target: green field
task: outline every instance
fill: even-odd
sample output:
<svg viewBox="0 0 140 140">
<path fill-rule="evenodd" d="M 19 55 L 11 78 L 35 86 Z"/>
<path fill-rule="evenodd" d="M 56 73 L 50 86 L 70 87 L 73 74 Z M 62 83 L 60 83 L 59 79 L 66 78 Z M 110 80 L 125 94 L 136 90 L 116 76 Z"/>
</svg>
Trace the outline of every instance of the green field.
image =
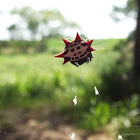
<svg viewBox="0 0 140 140">
<path fill-rule="evenodd" d="M 64 43 L 59 39 L 49 39 L 48 42 L 48 46 L 47 51 L 43 53 L 23 54 L 1 54 L 0 57 L 0 109 L 13 108 L 37 108 L 45 104 L 52 104 L 57 107 L 60 111 L 68 112 L 72 112 L 72 118 L 77 121 L 78 124 L 85 129 L 92 130 L 96 130 L 97 128 L 106 124 L 114 117 L 117 115 L 124 115 L 127 111 L 126 107 L 121 107 L 120 112 L 111 109 L 115 105 L 120 107 L 122 103 L 118 104 L 113 102 L 108 102 L 108 99 L 114 96 L 118 91 L 115 91 L 113 86 L 119 81 L 118 77 L 129 68 L 124 68 L 116 64 L 116 61 L 121 57 L 121 52 L 115 49 L 116 45 L 121 41 L 123 42 L 126 40 L 120 39 L 94 40 L 93 44 L 93 48 L 97 48 L 97 51 L 93 52 L 93 60 L 88 64 L 84 64 L 78 68 L 73 65 L 69 63 L 62 65 L 63 59 L 59 58 L 55 58 L 54 55 L 63 51 L 64 47 Z M 73 108 L 73 99 L 76 95 L 78 99 L 78 103 L 74 111 Z M 110 92 L 106 87 L 107 83 L 114 85 L 108 88 L 114 90 L 114 93 Z M 94 86 L 96 86 L 99 92 L 99 96 L 95 96 Z M 103 78 L 105 74 L 109 75 L 110 80 L 109 78 L 106 82 Z M 132 108 L 132 109 L 136 107 L 137 101 L 135 103 Z M 79 121 L 79 114 L 82 117 Z M 114 76 L 112 72 L 115 72 Z"/>
<path fill-rule="evenodd" d="M 27 96 L 37 97 L 44 96 L 48 97 L 63 96 L 67 98 L 73 98 L 74 95 L 82 96 L 84 94 L 92 94 L 87 91 L 88 90 L 93 92 L 94 86 L 100 86 L 101 80 L 100 74 L 106 70 L 109 69 L 110 65 L 113 65 L 116 59 L 119 55 L 119 53 L 111 50 L 116 42 L 120 40 L 95 40 L 93 44 L 97 50 L 97 51 L 93 53 L 94 58 L 92 62 L 88 64 L 85 64 L 77 68 L 73 64 L 69 63 L 62 65 L 64 59 L 55 58 L 54 55 L 63 51 L 64 45 L 62 41 L 58 39 L 52 39 L 48 41 L 48 48 L 47 52 L 42 53 L 38 54 L 27 55 L 23 54 L 14 54 L 10 55 L 6 54 L 0 55 L 0 61 L 1 65 L 0 72 L 0 80 L 1 98 L 6 104 L 16 104 L 16 94 L 14 98 L 10 98 L 14 93 L 20 94 L 17 96 L 24 96 L 24 98 Z M 8 97 L 10 101 L 6 102 Z M 3 101 L 0 103 L 3 104 Z"/>
</svg>

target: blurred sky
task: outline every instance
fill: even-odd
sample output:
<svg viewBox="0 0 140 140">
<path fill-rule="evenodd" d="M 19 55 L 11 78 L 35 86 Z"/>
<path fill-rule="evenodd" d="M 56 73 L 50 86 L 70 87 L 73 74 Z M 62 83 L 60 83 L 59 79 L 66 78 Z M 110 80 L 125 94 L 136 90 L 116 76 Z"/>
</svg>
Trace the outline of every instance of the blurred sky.
<svg viewBox="0 0 140 140">
<path fill-rule="evenodd" d="M 1 0 L 0 7 L 0 39 L 7 39 L 8 37 L 8 33 L 6 30 L 7 27 L 14 22 L 15 22 L 16 19 L 12 18 L 8 13 L 11 9 L 15 7 L 30 6 L 35 9 L 52 9 L 56 8 L 61 11 L 61 12 L 67 19 L 75 21 L 82 29 L 82 31 L 87 37 L 96 39 L 99 38 L 105 39 L 106 38 L 126 38 L 129 33 L 129 32 L 135 28 L 135 21 L 132 19 L 124 19 L 123 21 L 116 23 L 113 21 L 109 15 L 111 13 L 113 4 L 114 5 L 123 6 L 126 4 L 126 0 Z M 65 34 L 69 35 L 70 34 L 75 36 L 75 32 L 70 32 L 69 30 L 69 32 Z"/>
</svg>

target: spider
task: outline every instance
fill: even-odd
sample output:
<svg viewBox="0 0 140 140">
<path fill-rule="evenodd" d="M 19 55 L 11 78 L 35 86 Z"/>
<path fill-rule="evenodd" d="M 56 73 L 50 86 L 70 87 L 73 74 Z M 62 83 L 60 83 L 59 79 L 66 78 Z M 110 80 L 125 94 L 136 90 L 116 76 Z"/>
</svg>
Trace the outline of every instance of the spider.
<svg viewBox="0 0 140 140">
<path fill-rule="evenodd" d="M 91 62 L 93 57 L 91 52 L 97 50 L 93 48 L 92 49 L 91 45 L 93 41 L 94 40 L 84 41 L 82 40 L 78 33 L 77 34 L 75 40 L 70 42 L 70 41 L 65 40 L 67 39 L 61 39 L 63 40 L 65 44 L 65 48 L 63 52 L 59 54 L 55 55 L 55 57 L 60 57 L 64 58 L 64 60 L 63 64 L 64 64 L 70 61 L 72 64 L 78 67 L 80 65 L 81 65 L 86 62 L 88 63 L 90 60 Z"/>
</svg>

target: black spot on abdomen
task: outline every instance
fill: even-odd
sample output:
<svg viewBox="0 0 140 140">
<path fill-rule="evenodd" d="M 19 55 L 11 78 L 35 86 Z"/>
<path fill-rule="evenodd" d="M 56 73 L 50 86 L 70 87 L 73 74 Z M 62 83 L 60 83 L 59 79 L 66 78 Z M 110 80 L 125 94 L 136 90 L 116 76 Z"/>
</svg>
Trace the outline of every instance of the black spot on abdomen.
<svg viewBox="0 0 140 140">
<path fill-rule="evenodd" d="M 76 43 L 78 42 L 71 44 L 70 47 L 72 47 L 78 44 Z"/>
<path fill-rule="evenodd" d="M 69 50 L 68 49 L 63 53 L 66 54 L 67 54 Z"/>
<path fill-rule="evenodd" d="M 83 54 L 81 55 L 79 56 L 82 57 L 85 55 Z"/>
<path fill-rule="evenodd" d="M 71 49 L 71 52 L 74 52 L 74 49 Z"/>
<path fill-rule="evenodd" d="M 80 49 L 80 46 L 78 46 L 77 49 Z"/>
<path fill-rule="evenodd" d="M 86 44 L 85 43 L 81 43 L 82 46 L 86 46 Z"/>
</svg>

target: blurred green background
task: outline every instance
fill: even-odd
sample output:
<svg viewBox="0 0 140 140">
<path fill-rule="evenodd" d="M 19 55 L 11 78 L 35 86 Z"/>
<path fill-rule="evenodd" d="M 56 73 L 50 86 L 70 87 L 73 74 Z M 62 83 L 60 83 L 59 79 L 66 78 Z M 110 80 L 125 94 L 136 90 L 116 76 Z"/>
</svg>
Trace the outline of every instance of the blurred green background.
<svg viewBox="0 0 140 140">
<path fill-rule="evenodd" d="M 0 40 L 0 106 L 1 114 L 3 114 L 7 111 L 15 109 L 32 111 L 30 110 L 36 110 L 48 104 L 53 108 L 57 108 L 57 111 L 69 116 L 76 126 L 90 132 L 100 132 L 104 127 L 104 132 L 108 126 L 113 126 L 113 129 L 107 132 L 115 138 L 120 134 L 127 140 L 131 139 L 136 140 L 140 140 L 140 131 L 139 124 L 140 126 L 139 111 L 139 91 L 138 89 L 140 85 L 135 83 L 134 56 L 135 38 L 134 31 L 125 39 L 95 39 L 92 46 L 98 50 L 93 53 L 93 61 L 88 64 L 84 64 L 77 68 L 69 63 L 62 65 L 62 59 L 54 58 L 55 54 L 62 52 L 64 48 L 64 44 L 61 39 L 64 35 L 60 32 L 65 28 L 81 30 L 80 28 L 76 23 L 67 21 L 58 10 L 36 11 L 29 7 L 12 9 L 11 15 L 18 15 L 26 24 L 27 28 L 30 33 L 30 39 L 28 40 L 24 39 L 22 30 L 19 23 L 11 24 L 8 29 L 11 36 L 10 40 Z M 11 125 L 6 123 L 1 118 L 0 122 L 1 126 L 1 131 L 6 131 L 10 129 Z M 49 28 L 49 24 L 54 21 L 60 22 L 58 28 Z M 75 107 L 72 101 L 75 95 L 77 98 L 78 103 Z M 114 7 L 113 12 L 122 12 L 122 8 Z M 95 95 L 94 86 L 98 89 L 100 95 Z M 128 0 L 128 2 L 125 8 L 128 8 L 130 2 L 134 3 L 135 1 Z M 137 12 L 136 7 L 129 12 Z M 81 38 L 88 39 L 83 33 Z M 66 39 L 72 40 L 75 39 L 67 36 Z M 38 41 L 35 37 L 39 35 L 40 39 Z M 47 34 L 44 29 L 47 29 Z"/>
</svg>

